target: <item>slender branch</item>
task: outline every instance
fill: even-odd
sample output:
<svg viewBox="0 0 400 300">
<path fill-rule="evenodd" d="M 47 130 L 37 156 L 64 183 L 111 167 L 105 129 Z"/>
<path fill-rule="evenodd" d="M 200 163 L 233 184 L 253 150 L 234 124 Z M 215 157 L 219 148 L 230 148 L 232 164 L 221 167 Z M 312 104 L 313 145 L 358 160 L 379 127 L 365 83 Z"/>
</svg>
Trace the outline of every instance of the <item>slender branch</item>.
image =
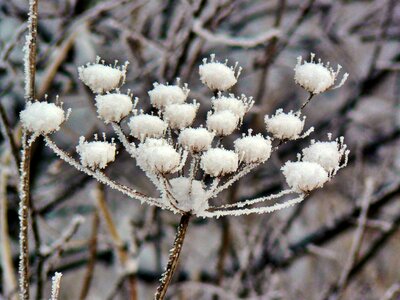
<svg viewBox="0 0 400 300">
<path fill-rule="evenodd" d="M 87 265 L 87 267 L 80 294 L 79 299 L 82 300 L 86 299 L 86 298 L 88 294 L 93 277 L 94 270 L 96 261 L 97 249 L 97 245 L 98 241 L 97 240 L 99 221 L 99 217 L 98 210 L 96 210 L 93 215 L 92 228 L 91 237 L 89 241 L 89 259 Z"/>
<path fill-rule="evenodd" d="M 29 261 L 28 222 L 30 199 L 30 171 L 31 149 L 31 143 L 28 142 L 30 138 L 27 132 L 23 132 L 22 143 L 22 156 L 20 166 L 20 205 L 19 209 L 20 231 L 20 252 L 19 273 L 20 295 L 20 300 L 29 300 L 30 296 L 29 289 Z M 25 97 L 26 101 L 33 101 L 35 97 L 35 82 L 36 60 L 36 43 L 37 31 L 38 9 L 38 0 L 29 0 L 28 32 L 26 39 L 26 43 L 24 47 L 25 54 L 24 59 L 25 83 Z"/>
<path fill-rule="evenodd" d="M 161 300 L 165 298 L 167 291 L 172 279 L 174 273 L 177 267 L 180 255 L 185 237 L 189 223 L 191 215 L 189 214 L 184 214 L 181 218 L 175 238 L 174 242 L 173 247 L 170 252 L 168 263 L 165 271 L 160 280 L 160 284 L 155 295 L 154 300 Z"/>
<path fill-rule="evenodd" d="M 20 163 L 19 151 L 14 139 L 11 126 L 8 121 L 5 109 L 1 102 L 0 103 L 0 125 L 2 132 L 2 133 L 10 148 L 16 168 L 17 170 Z"/>
</svg>

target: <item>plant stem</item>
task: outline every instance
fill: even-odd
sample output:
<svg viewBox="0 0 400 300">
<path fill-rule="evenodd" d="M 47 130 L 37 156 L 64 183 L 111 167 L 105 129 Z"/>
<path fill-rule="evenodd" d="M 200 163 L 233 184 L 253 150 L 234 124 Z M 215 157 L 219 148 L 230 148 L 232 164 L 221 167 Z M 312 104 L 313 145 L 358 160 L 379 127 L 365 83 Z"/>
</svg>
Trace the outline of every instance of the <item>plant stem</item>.
<svg viewBox="0 0 400 300">
<path fill-rule="evenodd" d="M 166 270 L 162 276 L 160 280 L 160 284 L 157 289 L 154 299 L 157 300 L 162 300 L 165 296 L 168 288 L 178 264 L 179 259 L 185 237 L 189 223 L 191 215 L 189 214 L 183 214 L 179 223 L 177 231 L 172 249 L 171 249 Z"/>
</svg>

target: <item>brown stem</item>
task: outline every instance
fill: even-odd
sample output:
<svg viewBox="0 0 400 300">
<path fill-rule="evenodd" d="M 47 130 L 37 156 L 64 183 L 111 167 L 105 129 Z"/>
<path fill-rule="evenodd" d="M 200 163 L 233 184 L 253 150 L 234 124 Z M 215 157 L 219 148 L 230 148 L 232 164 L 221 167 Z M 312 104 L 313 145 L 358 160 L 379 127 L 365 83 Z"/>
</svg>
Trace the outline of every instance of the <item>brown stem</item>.
<svg viewBox="0 0 400 300">
<path fill-rule="evenodd" d="M 178 264 L 179 258 L 182 248 L 191 215 L 189 214 L 183 214 L 179 223 L 177 231 L 172 249 L 171 249 L 166 270 L 162 276 L 160 280 L 160 284 L 157 289 L 154 299 L 157 300 L 162 300 L 165 296 L 168 288 Z"/>
</svg>

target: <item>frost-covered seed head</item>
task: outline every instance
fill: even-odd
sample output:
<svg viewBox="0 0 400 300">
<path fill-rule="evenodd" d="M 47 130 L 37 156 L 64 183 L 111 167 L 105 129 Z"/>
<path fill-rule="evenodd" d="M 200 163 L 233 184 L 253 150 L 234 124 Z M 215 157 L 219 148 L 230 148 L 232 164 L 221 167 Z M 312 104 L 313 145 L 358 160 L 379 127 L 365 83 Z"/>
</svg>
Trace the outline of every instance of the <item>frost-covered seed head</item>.
<svg viewBox="0 0 400 300">
<path fill-rule="evenodd" d="M 216 135 L 221 136 L 225 136 L 229 135 L 237 128 L 239 121 L 239 117 L 234 114 L 230 111 L 224 110 L 225 111 L 216 112 L 212 114 L 208 114 L 207 121 L 207 127 L 210 131 L 215 132 Z"/>
<path fill-rule="evenodd" d="M 124 66 L 116 67 L 104 65 L 104 63 L 100 63 L 100 59 L 98 56 L 95 64 L 87 64 L 86 66 L 82 66 L 78 68 L 79 79 L 86 85 L 95 93 L 102 93 L 110 91 L 119 87 L 124 83 L 126 76 L 126 68 L 128 64 L 127 61 Z"/>
<path fill-rule="evenodd" d="M 137 149 L 137 164 L 143 171 L 153 173 L 161 173 L 163 174 L 172 173 L 176 171 L 180 164 L 180 155 L 166 140 L 162 139 L 157 139 L 149 138 L 143 143 L 141 143 Z"/>
<path fill-rule="evenodd" d="M 239 119 L 242 119 L 246 113 L 250 110 L 254 103 L 254 102 L 251 97 L 249 98 L 248 98 L 243 95 L 239 98 L 234 97 L 234 96 L 235 95 L 231 94 L 227 97 L 225 96 L 221 96 L 217 98 L 213 98 L 212 101 L 213 109 L 217 112 L 227 110 L 239 117 Z"/>
<path fill-rule="evenodd" d="M 313 94 L 318 94 L 332 88 L 340 72 L 341 67 L 340 64 L 335 72 L 330 66 L 328 62 L 325 66 L 319 59 L 318 62 L 314 62 L 315 54 L 311 53 L 311 58 L 310 62 L 304 61 L 302 64 L 302 56 L 298 57 L 296 66 L 294 67 L 295 73 L 294 78 L 296 83 L 303 87 L 304 89 Z M 342 86 L 347 79 L 348 75 L 349 74 L 345 73 L 340 83 L 335 88 Z"/>
<path fill-rule="evenodd" d="M 168 125 L 162 119 L 157 116 L 146 114 L 140 114 L 130 118 L 128 125 L 131 131 L 131 135 L 143 142 L 147 138 L 151 137 L 152 138 L 159 138 L 164 135 Z"/>
<path fill-rule="evenodd" d="M 214 148 L 209 150 L 202 155 L 201 162 L 201 167 L 205 173 L 215 177 L 223 176 L 236 171 L 238 167 L 238 155 L 234 152 L 230 150 L 227 150 L 219 148 Z"/>
<path fill-rule="evenodd" d="M 115 144 L 104 141 L 99 141 L 87 142 L 84 137 L 80 137 L 79 145 L 75 148 L 80 156 L 80 158 L 82 165 L 90 168 L 94 169 L 98 168 L 103 169 L 111 162 L 115 160 L 116 148 Z"/>
<path fill-rule="evenodd" d="M 177 85 L 166 85 L 162 84 L 154 83 L 154 88 L 148 92 L 150 99 L 151 103 L 155 108 L 162 109 L 168 105 L 175 104 L 181 104 L 185 102 L 187 98 L 189 91 L 187 88 L 182 88 Z"/>
<path fill-rule="evenodd" d="M 178 177 L 170 180 L 171 192 L 174 198 L 177 202 L 178 208 L 186 212 L 192 212 L 195 214 L 203 212 L 208 208 L 208 202 L 206 198 L 206 191 L 204 190 L 202 182 L 197 180 L 191 180 L 190 178 L 182 177 Z"/>
<path fill-rule="evenodd" d="M 293 162 L 289 161 L 281 168 L 288 184 L 292 189 L 300 193 L 307 193 L 315 189 L 323 186 L 325 182 L 329 180 L 328 174 L 320 164 L 313 162 L 302 162 L 304 161 Z"/>
<path fill-rule="evenodd" d="M 302 120 L 299 115 L 292 112 L 284 113 L 282 109 L 278 109 L 274 115 L 270 116 L 266 115 L 264 120 L 265 122 L 267 131 L 271 133 L 275 137 L 273 138 L 293 140 L 299 138 L 300 135 L 304 127 L 305 119 L 304 116 Z"/>
<path fill-rule="evenodd" d="M 212 141 L 214 137 L 214 133 L 210 132 L 204 128 L 189 128 L 182 130 L 179 136 L 178 141 L 182 146 L 192 152 L 199 152 L 207 150 L 210 148 Z"/>
<path fill-rule="evenodd" d="M 106 124 L 112 122 L 120 122 L 122 118 L 126 117 L 131 111 L 133 106 L 131 97 L 129 95 L 118 93 L 112 93 L 108 94 L 102 95 L 97 95 L 95 98 L 98 115 L 104 120 Z"/>
<path fill-rule="evenodd" d="M 339 148 L 339 144 L 335 141 L 328 142 L 317 142 L 302 150 L 303 156 L 303 161 L 313 162 L 317 163 L 323 167 L 328 173 L 334 170 L 339 167 L 340 162 L 342 154 Z"/>
<path fill-rule="evenodd" d="M 20 112 L 20 116 L 23 127 L 27 130 L 31 132 L 43 134 L 47 134 L 60 129 L 60 125 L 65 121 L 65 115 L 63 109 L 59 107 L 52 103 L 35 101 L 34 103 L 28 102 L 24 110 Z"/>
<path fill-rule="evenodd" d="M 271 141 L 265 138 L 260 134 L 253 136 L 246 136 L 242 138 L 235 140 L 234 145 L 236 153 L 239 155 L 239 160 L 248 163 L 257 163 L 264 162 L 270 157 L 272 148 Z"/>
<path fill-rule="evenodd" d="M 207 63 L 207 58 L 203 59 L 203 64 L 199 66 L 199 70 L 200 80 L 210 89 L 214 91 L 225 91 L 231 88 L 237 82 L 237 78 L 239 77 L 241 69 L 239 67 L 239 71 L 235 75 L 236 67 L 229 67 L 225 64 L 219 62 L 215 60 L 215 56 L 213 53 L 211 56 L 211 61 Z"/>
<path fill-rule="evenodd" d="M 196 103 L 190 104 L 185 103 L 183 104 L 173 104 L 166 106 L 164 114 L 165 119 L 169 124 L 172 129 L 182 129 L 191 125 L 195 119 L 197 111 L 200 105 Z"/>
</svg>

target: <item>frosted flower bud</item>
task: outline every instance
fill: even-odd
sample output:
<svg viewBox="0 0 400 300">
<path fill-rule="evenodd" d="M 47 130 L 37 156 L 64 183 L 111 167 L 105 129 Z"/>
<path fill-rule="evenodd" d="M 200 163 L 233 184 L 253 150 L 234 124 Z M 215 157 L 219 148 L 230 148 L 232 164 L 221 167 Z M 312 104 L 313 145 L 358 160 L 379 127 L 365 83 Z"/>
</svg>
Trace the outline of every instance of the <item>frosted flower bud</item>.
<svg viewBox="0 0 400 300">
<path fill-rule="evenodd" d="M 172 104 L 165 107 L 164 117 L 169 124 L 172 129 L 182 129 L 191 125 L 195 119 L 196 115 L 199 106 L 196 102 L 192 104 L 183 103 L 185 104 Z"/>
<path fill-rule="evenodd" d="M 281 169 L 284 175 L 289 186 L 294 190 L 301 193 L 307 193 L 315 189 L 323 186 L 325 182 L 329 180 L 328 174 L 320 164 L 313 162 L 305 162 L 301 161 L 295 162 L 288 161 Z"/>
<path fill-rule="evenodd" d="M 232 113 L 233 112 L 228 111 L 224 111 L 216 112 L 212 114 L 208 114 L 207 121 L 207 128 L 211 131 L 216 133 L 214 134 L 221 136 L 225 136 L 229 135 L 237 128 L 239 121 L 239 117 Z"/>
<path fill-rule="evenodd" d="M 129 126 L 131 135 L 143 142 L 147 137 L 155 138 L 159 138 L 164 135 L 168 125 L 162 119 L 157 116 L 146 114 L 140 114 L 130 118 L 128 125 Z"/>
<path fill-rule="evenodd" d="M 235 151 L 239 156 L 239 160 L 248 163 L 258 163 L 266 161 L 271 155 L 272 145 L 270 140 L 265 138 L 260 134 L 253 136 L 247 136 L 238 139 L 234 141 L 234 145 Z"/>
<path fill-rule="evenodd" d="M 47 134 L 60 129 L 60 125 L 65 121 L 65 115 L 63 109 L 52 103 L 35 101 L 34 103 L 28 102 L 24 110 L 20 112 L 20 118 L 23 126 L 27 131 L 43 134 Z"/>
<path fill-rule="evenodd" d="M 131 97 L 129 95 L 118 93 L 112 93 L 108 94 L 102 95 L 97 95 L 95 98 L 98 115 L 104 120 L 106 124 L 110 122 L 120 122 L 122 118 L 126 117 L 131 111 L 133 106 Z"/>
<path fill-rule="evenodd" d="M 159 109 L 163 109 L 165 106 L 173 104 L 181 104 L 185 102 L 187 98 L 189 91 L 187 88 L 182 88 L 177 85 L 166 85 L 157 83 L 153 83 L 154 88 L 148 92 L 150 99 L 151 105 Z"/>
<path fill-rule="evenodd" d="M 209 57 L 211 57 L 210 62 L 207 62 L 207 58 L 203 59 L 203 64 L 199 66 L 199 70 L 200 80 L 210 89 L 214 91 L 225 91 L 232 87 L 236 83 L 241 71 L 241 68 L 239 68 L 236 73 L 237 64 L 233 67 L 228 67 L 227 62 L 221 63 L 215 60 L 215 55 L 213 54 Z"/>
<path fill-rule="evenodd" d="M 235 96 L 231 93 L 228 97 L 226 96 L 220 96 L 217 98 L 213 98 L 212 101 L 212 105 L 215 112 L 217 112 L 227 110 L 231 112 L 236 115 L 239 119 L 243 119 L 244 115 L 250 110 L 254 103 L 252 97 L 248 98 L 243 95 L 242 94 L 240 98 L 233 97 Z"/>
<path fill-rule="evenodd" d="M 102 93 L 110 91 L 119 87 L 124 83 L 126 76 L 126 70 L 128 63 L 127 61 L 123 66 L 118 66 L 104 65 L 104 62 L 100 62 L 100 57 L 97 56 L 96 63 L 92 64 L 88 63 L 87 65 L 79 67 L 78 69 L 79 79 L 86 85 L 95 93 Z"/>
<path fill-rule="evenodd" d="M 145 142 L 140 144 L 137 149 L 137 164 L 142 170 L 146 172 L 167 174 L 176 171 L 180 164 L 180 155 L 166 140 L 162 139 L 158 139 L 148 138 Z"/>
<path fill-rule="evenodd" d="M 328 172 L 332 171 L 338 167 L 340 162 L 341 157 L 341 153 L 339 151 L 338 144 L 335 140 L 331 142 L 317 142 L 302 150 L 303 156 L 303 161 L 315 162 L 319 164 Z"/>
<path fill-rule="evenodd" d="M 301 56 L 297 58 L 297 63 L 294 69 L 295 73 L 294 78 L 296 83 L 303 87 L 304 89 L 313 94 L 318 94 L 323 92 L 333 87 L 341 69 L 339 64 L 335 72 L 329 65 L 329 61 L 325 66 L 319 58 L 318 62 L 314 62 L 315 53 L 311 53 L 311 57 L 310 62 L 304 61 L 302 64 L 302 58 Z M 348 77 L 348 73 L 345 73 L 342 78 L 341 82 L 334 88 L 338 88 L 344 84 Z"/>
<path fill-rule="evenodd" d="M 282 109 L 278 109 L 274 115 L 270 116 L 266 115 L 264 120 L 265 122 L 267 131 L 271 133 L 275 138 L 293 140 L 299 138 L 304 126 L 305 121 L 305 117 L 301 118 L 300 115 L 296 114 L 292 112 L 284 113 Z"/>
<path fill-rule="evenodd" d="M 103 169 L 111 162 L 115 160 L 116 148 L 115 144 L 104 141 L 99 141 L 87 142 L 84 137 L 80 137 L 79 145 L 75 148 L 80 156 L 80 160 L 83 166 L 88 167 L 94 169 L 98 168 Z"/>
<path fill-rule="evenodd" d="M 183 130 L 182 130 L 179 136 L 178 141 L 181 145 L 187 149 L 192 152 L 199 152 L 207 150 L 211 147 L 211 144 L 214 137 L 214 133 L 210 132 L 204 128 L 188 128 Z"/>
<path fill-rule="evenodd" d="M 201 167 L 205 173 L 215 177 L 223 176 L 236 171 L 238 167 L 238 155 L 234 151 L 217 148 L 212 148 L 203 154 L 201 158 Z"/>
<path fill-rule="evenodd" d="M 208 202 L 206 196 L 206 191 L 204 190 L 202 182 L 197 180 L 192 180 L 188 178 L 184 177 L 178 177 L 170 180 L 171 192 L 174 198 L 177 202 L 177 207 L 183 211 L 187 212 L 200 213 L 204 211 L 208 208 Z"/>
</svg>

